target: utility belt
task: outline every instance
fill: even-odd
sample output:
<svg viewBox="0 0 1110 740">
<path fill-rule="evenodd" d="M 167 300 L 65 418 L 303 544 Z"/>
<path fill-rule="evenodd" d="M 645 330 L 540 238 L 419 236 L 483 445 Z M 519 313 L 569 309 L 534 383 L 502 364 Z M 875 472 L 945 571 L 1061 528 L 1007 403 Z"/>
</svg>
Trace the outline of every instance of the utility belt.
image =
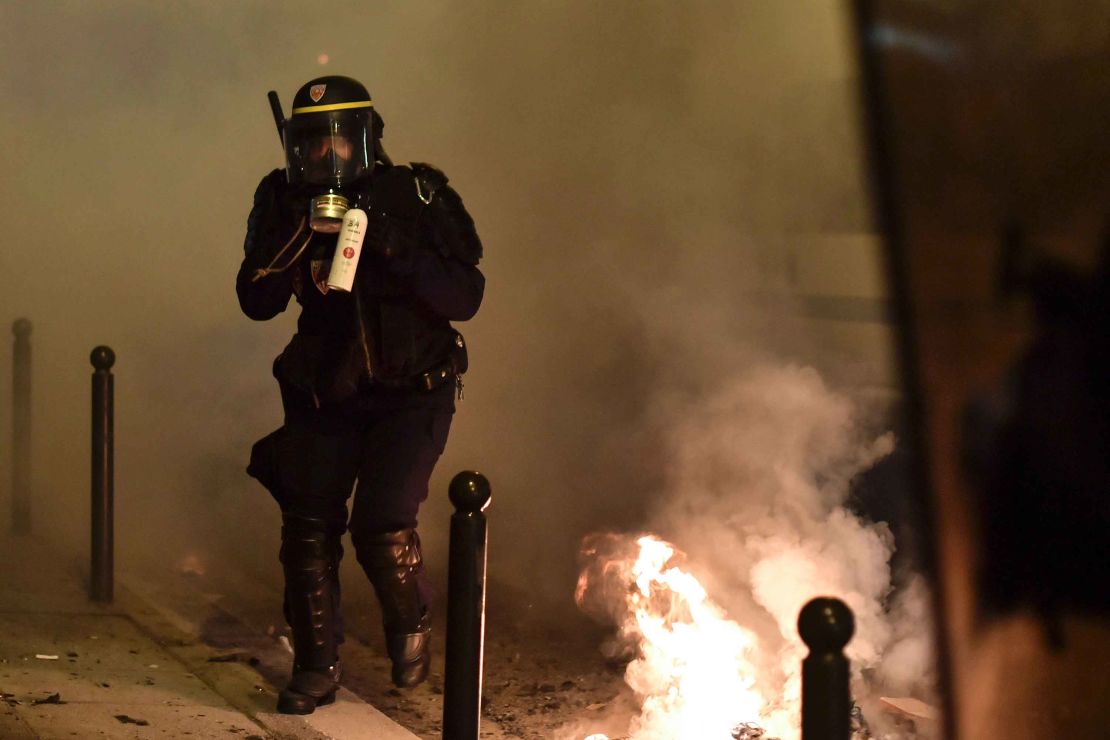
<svg viewBox="0 0 1110 740">
<path fill-rule="evenodd" d="M 431 391 L 450 381 L 459 377 L 454 364 L 450 358 L 425 372 L 408 378 L 394 379 L 388 379 L 376 378 L 368 383 L 368 387 L 380 386 L 395 389 L 405 389 Z"/>
<path fill-rule="evenodd" d="M 359 370 L 360 365 L 357 345 L 351 344 L 345 347 L 329 346 L 321 336 L 296 334 L 274 364 L 274 373 L 282 389 L 284 408 L 314 408 L 341 402 L 359 393 L 370 394 L 384 389 L 429 393 L 451 382 L 457 389 L 458 399 L 462 398 L 462 376 L 468 368 L 467 350 L 461 335 L 456 332 L 446 357 L 423 372 L 413 375 L 397 377 L 368 376 Z M 321 363 L 326 368 L 336 368 L 325 373 L 320 372 Z"/>
<path fill-rule="evenodd" d="M 407 378 L 395 379 L 375 378 L 367 383 L 366 388 L 383 387 L 393 389 L 413 390 L 430 392 L 448 383 L 452 383 L 456 386 L 457 396 L 461 400 L 463 387 L 462 375 L 467 369 L 466 352 L 461 340 L 456 345 L 457 349 L 441 362 L 424 372 Z"/>
</svg>

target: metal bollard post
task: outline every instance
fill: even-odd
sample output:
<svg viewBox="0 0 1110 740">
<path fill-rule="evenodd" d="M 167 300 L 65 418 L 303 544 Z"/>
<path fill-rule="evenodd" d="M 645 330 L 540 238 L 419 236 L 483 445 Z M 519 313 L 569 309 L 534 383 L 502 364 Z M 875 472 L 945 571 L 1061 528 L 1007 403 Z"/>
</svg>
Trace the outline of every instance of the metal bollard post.
<svg viewBox="0 0 1110 740">
<path fill-rule="evenodd" d="M 854 634 L 854 616 L 846 604 L 836 598 L 816 598 L 807 603 L 800 612 L 798 622 L 799 634 L 811 651 L 803 661 L 802 674 L 802 740 L 849 740 L 851 729 L 851 704 L 849 663 L 842 650 Z"/>
<path fill-rule="evenodd" d="M 33 327 L 29 320 L 22 318 L 13 322 L 12 330 L 15 337 L 13 351 L 12 448 L 12 527 L 15 534 L 29 534 L 31 527 L 31 498 L 30 485 L 31 451 L 31 356 L 30 336 Z"/>
<path fill-rule="evenodd" d="M 98 346 L 91 352 L 90 359 L 95 369 L 92 379 L 92 508 L 90 600 L 110 603 L 113 598 L 113 451 L 114 441 L 113 426 L 114 384 L 111 369 L 115 361 L 114 352 L 107 346 Z"/>
<path fill-rule="evenodd" d="M 448 593 L 443 728 L 443 740 L 476 740 L 479 734 L 482 682 L 487 532 L 485 510 L 492 498 L 489 481 L 479 472 L 462 471 L 453 478 L 449 487 L 449 496 L 456 509 L 451 521 L 449 553 Z"/>
</svg>

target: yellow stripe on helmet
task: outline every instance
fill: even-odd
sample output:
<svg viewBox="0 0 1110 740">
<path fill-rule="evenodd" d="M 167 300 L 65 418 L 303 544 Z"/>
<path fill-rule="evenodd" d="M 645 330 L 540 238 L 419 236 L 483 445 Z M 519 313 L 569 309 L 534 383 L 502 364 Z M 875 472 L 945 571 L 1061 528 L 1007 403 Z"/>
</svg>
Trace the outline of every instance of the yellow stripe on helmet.
<svg viewBox="0 0 1110 740">
<path fill-rule="evenodd" d="M 302 107 L 292 109 L 292 115 L 348 109 L 372 107 L 372 99 L 366 101 L 362 101 L 322 105 Z"/>
</svg>

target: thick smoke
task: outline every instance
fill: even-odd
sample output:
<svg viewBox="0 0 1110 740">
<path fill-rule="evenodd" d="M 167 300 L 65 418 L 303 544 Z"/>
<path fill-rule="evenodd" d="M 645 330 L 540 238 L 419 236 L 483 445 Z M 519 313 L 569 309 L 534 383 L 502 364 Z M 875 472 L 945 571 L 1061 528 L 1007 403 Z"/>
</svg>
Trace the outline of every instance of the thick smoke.
<svg viewBox="0 0 1110 740">
<path fill-rule="evenodd" d="M 85 550 L 88 473 L 88 351 L 104 342 L 117 351 L 117 543 L 122 552 L 163 561 L 203 543 L 242 552 L 275 577 L 276 508 L 242 472 L 250 444 L 281 422 L 270 362 L 291 334 L 294 310 L 265 325 L 241 316 L 232 288 L 253 186 L 282 160 L 264 92 L 276 88 L 288 106 L 293 90 L 317 73 L 351 74 L 365 81 L 386 121 L 385 143 L 396 161 L 424 160 L 443 167 L 474 215 L 486 245 L 487 299 L 477 319 L 462 326 L 472 350 L 472 372 L 422 520 L 433 564 L 441 558 L 447 516 L 446 483 L 458 468 L 481 468 L 493 481 L 491 573 L 565 602 L 573 586 L 575 543 L 600 523 L 622 526 L 642 522 L 659 477 L 647 460 L 657 441 L 646 418 L 657 387 L 696 387 L 707 370 L 701 354 L 675 364 L 658 325 L 678 316 L 709 345 L 730 342 L 737 325 L 789 322 L 772 301 L 738 307 L 739 293 L 785 289 L 791 246 L 782 233 L 865 230 L 844 21 L 836 4 L 718 3 L 534 3 L 511 11 L 501 3 L 377 3 L 357 8 L 284 2 L 0 3 L 0 90 L 12 104 L 0 126 L 6 149 L 0 215 L 5 226 L 0 319 L 27 315 L 35 324 L 34 468 L 37 518 L 56 539 Z"/>
<path fill-rule="evenodd" d="M 822 340 L 812 324 L 797 319 L 797 305 L 786 295 L 776 301 L 747 287 L 735 293 L 712 277 L 711 265 L 690 260 L 686 266 L 703 292 L 670 291 L 665 300 L 646 308 L 644 322 L 650 325 L 656 379 L 632 448 L 653 450 L 652 461 L 659 473 L 650 510 L 637 525 L 672 542 L 686 554 L 686 564 L 730 618 L 756 634 L 758 647 L 749 654 L 758 691 L 772 702 L 760 722 L 789 738 L 797 721 L 801 661 L 806 652 L 795 626 L 800 608 L 814 596 L 829 595 L 843 599 L 855 613 L 856 633 L 847 651 L 854 667 L 854 695 L 877 732 L 890 723 L 878 703 L 879 696 L 913 696 L 932 701 L 935 680 L 928 598 L 920 577 L 892 578 L 891 559 L 898 546 L 890 527 L 905 528 L 907 521 L 872 521 L 852 497 L 854 480 L 894 450 L 892 394 L 875 393 L 844 370 L 843 364 L 814 349 Z M 598 578 L 598 563 L 627 561 L 634 534 L 622 539 L 588 540 L 587 548 L 595 550 L 583 563 L 595 593 L 587 594 L 586 609 L 595 616 L 619 624 L 628 617 L 617 568 Z M 653 738 L 666 725 L 651 711 L 633 723 L 634 738 Z M 887 477 L 894 485 L 878 494 L 889 499 L 906 495 L 906 481 L 896 474 Z M 568 727 L 568 738 L 590 729 L 588 722 Z M 609 656 L 620 651 L 610 643 L 602 648 Z"/>
<path fill-rule="evenodd" d="M 869 521 L 847 508 L 850 480 L 893 450 L 894 438 L 864 422 L 870 415 L 846 395 L 831 390 L 814 369 L 793 365 L 773 365 L 760 361 L 722 379 L 717 389 L 671 400 L 658 423 L 663 430 L 664 492 L 649 521 L 650 530 L 675 543 L 689 556 L 684 568 L 696 574 L 732 620 L 756 635 L 756 646 L 744 657 L 759 693 L 770 702 L 758 720 L 779 737 L 796 737 L 801 661 L 807 651 L 797 635 L 797 616 L 803 605 L 817 595 L 841 597 L 855 613 L 856 633 L 846 650 L 854 669 L 856 697 L 880 728 L 879 695 L 933 697 L 933 671 L 927 603 L 919 580 L 894 595 L 889 561 L 896 544 L 886 523 Z M 627 618 L 619 574 L 633 547 L 630 539 L 589 540 L 583 601 L 587 610 L 619 624 Z M 646 710 L 632 725 L 632 738 L 666 737 L 667 719 Z M 641 659 L 632 664 L 638 677 L 645 670 Z M 627 649 L 642 654 L 642 646 Z"/>
<path fill-rule="evenodd" d="M 797 636 L 796 620 L 802 606 L 816 595 L 831 595 L 844 599 L 856 617 L 856 634 L 846 650 L 858 675 L 898 675 L 899 682 L 877 681 L 859 688 L 873 692 L 928 691 L 928 664 L 912 653 L 911 642 L 929 633 L 922 614 L 904 615 L 890 609 L 891 579 L 889 561 L 895 545 L 887 524 L 869 522 L 846 508 L 850 479 L 893 450 L 892 434 L 878 434 L 862 425 L 860 412 L 850 399 L 831 390 L 810 367 L 754 367 L 706 399 L 698 399 L 669 434 L 672 464 L 667 479 L 668 498 L 652 519 L 657 529 L 686 549 L 693 563 L 712 573 L 713 593 L 734 619 L 758 632 L 765 662 L 757 677 L 769 696 L 796 696 L 804 648 Z"/>
</svg>

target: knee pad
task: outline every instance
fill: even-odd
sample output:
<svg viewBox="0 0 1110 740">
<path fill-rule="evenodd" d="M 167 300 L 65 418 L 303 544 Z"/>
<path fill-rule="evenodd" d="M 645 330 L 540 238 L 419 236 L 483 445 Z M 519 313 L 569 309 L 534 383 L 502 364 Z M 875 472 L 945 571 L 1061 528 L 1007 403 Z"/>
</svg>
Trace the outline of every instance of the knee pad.
<svg viewBox="0 0 1110 740">
<path fill-rule="evenodd" d="M 355 546 L 357 559 L 367 572 L 386 572 L 401 569 L 422 569 L 423 563 L 419 537 L 415 529 L 402 529 L 397 531 L 364 535 L 352 533 L 352 539 Z"/>
</svg>

